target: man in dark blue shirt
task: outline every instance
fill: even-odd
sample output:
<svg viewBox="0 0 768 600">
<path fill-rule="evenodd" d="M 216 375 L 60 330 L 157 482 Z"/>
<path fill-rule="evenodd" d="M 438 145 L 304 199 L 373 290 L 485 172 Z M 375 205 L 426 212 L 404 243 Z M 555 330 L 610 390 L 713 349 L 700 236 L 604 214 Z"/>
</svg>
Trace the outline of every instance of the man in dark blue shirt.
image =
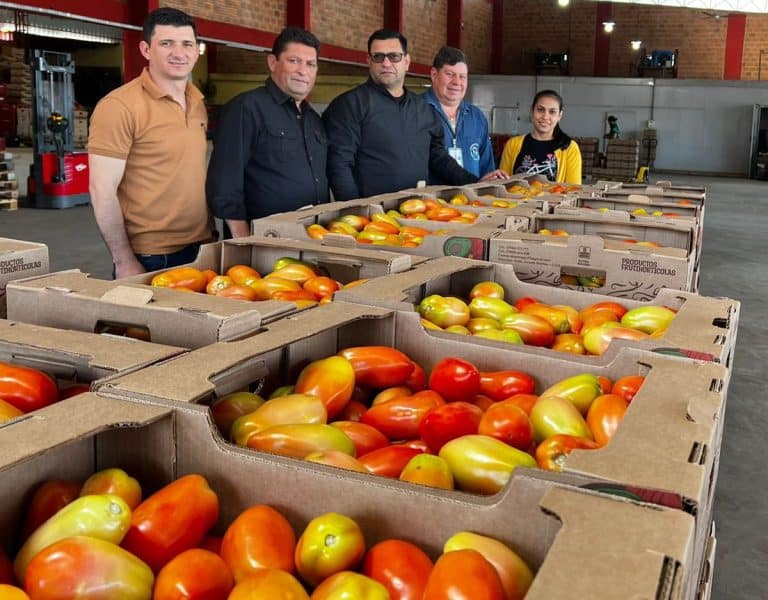
<svg viewBox="0 0 768 600">
<path fill-rule="evenodd" d="M 335 98 L 322 115 L 329 141 L 328 160 L 328 178 L 336 200 L 345 200 L 396 191 L 416 186 L 418 182 L 431 180 L 451 185 L 461 185 L 477 181 L 478 177 L 464 169 L 448 154 L 443 143 L 443 130 L 432 107 L 420 97 L 403 87 L 410 60 L 407 50 L 407 40 L 399 32 L 383 29 L 373 33 L 368 40 L 369 81 Z"/>
<path fill-rule="evenodd" d="M 270 75 L 264 86 L 239 95 L 223 107 L 215 132 L 214 147 L 208 169 L 206 188 L 207 200 L 214 215 L 223 219 L 235 238 L 250 235 L 250 220 L 279 212 L 291 211 L 306 205 L 328 202 L 329 196 L 326 169 L 327 141 L 321 117 L 306 100 L 314 85 L 317 75 L 319 41 L 313 34 L 300 28 L 288 27 L 276 39 L 271 53 L 267 58 Z"/>
</svg>

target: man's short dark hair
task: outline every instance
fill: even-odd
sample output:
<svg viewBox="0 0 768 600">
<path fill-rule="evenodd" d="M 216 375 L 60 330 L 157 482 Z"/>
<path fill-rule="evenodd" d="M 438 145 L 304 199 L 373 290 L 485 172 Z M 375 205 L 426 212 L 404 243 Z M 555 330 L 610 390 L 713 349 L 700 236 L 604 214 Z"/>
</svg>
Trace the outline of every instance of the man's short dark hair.
<svg viewBox="0 0 768 600">
<path fill-rule="evenodd" d="M 157 25 L 167 25 L 175 27 L 183 27 L 190 26 L 197 40 L 197 35 L 196 26 L 193 17 L 175 8 L 163 7 L 150 12 L 145 19 L 143 26 L 143 39 L 149 45 L 152 36 Z"/>
<path fill-rule="evenodd" d="M 319 55 L 320 42 L 317 37 L 310 32 L 302 28 L 291 26 L 283 29 L 279 35 L 275 39 L 272 50 L 272 54 L 277 58 L 283 52 L 289 43 L 297 43 L 314 48 Z"/>
<path fill-rule="evenodd" d="M 467 58 L 464 52 L 456 48 L 448 46 L 443 46 L 436 54 L 433 61 L 432 67 L 439 70 L 441 68 L 445 65 L 453 66 L 460 63 L 468 64 Z"/>
<path fill-rule="evenodd" d="M 400 42 L 403 54 L 408 54 L 407 44 L 408 45 L 407 39 L 399 32 L 384 28 L 386 29 L 379 29 L 371 34 L 368 40 L 368 53 L 370 54 L 373 41 L 378 40 L 383 40 L 396 39 Z"/>
</svg>

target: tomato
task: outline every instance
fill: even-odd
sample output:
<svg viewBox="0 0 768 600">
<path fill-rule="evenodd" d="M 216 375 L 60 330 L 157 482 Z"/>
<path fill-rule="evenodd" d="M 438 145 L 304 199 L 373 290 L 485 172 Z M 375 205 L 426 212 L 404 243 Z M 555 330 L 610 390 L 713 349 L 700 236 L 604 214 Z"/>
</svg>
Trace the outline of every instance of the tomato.
<svg viewBox="0 0 768 600">
<path fill-rule="evenodd" d="M 150 568 L 138 558 L 117 545 L 97 538 L 77 535 L 63 539 L 47 547 L 35 555 L 29 564 L 25 581 L 25 589 L 33 600 L 71 600 L 76 598 L 83 600 L 147 600 L 152 597 L 154 576 Z"/>
<path fill-rule="evenodd" d="M 26 541 L 16 556 L 14 563 L 14 571 L 19 582 L 25 581 L 25 574 L 30 561 L 41 550 L 62 539 L 76 535 L 83 535 L 104 540 L 116 544 L 120 544 L 127 532 L 131 521 L 131 511 L 127 504 L 119 497 L 105 494 L 81 497 L 69 503 L 34 531 Z"/>
<path fill-rule="evenodd" d="M 397 478 L 411 459 L 415 456 L 422 453 L 423 450 L 403 445 L 391 445 L 368 453 L 359 458 L 360 462 L 363 463 L 370 472 L 376 475 Z"/>
<path fill-rule="evenodd" d="M 326 513 L 311 520 L 303 531 L 297 543 L 294 556 L 296 568 L 301 578 L 312 586 L 316 586 L 325 579 L 339 572 L 357 567 L 365 552 L 365 541 L 361 529 L 353 519 L 337 513 Z"/>
<path fill-rule="evenodd" d="M 438 456 L 425 453 L 413 457 L 405 466 L 399 476 L 400 480 L 427 486 L 450 490 L 454 489 L 453 475 L 446 461 Z"/>
<path fill-rule="evenodd" d="M 533 457 L 494 438 L 482 435 L 467 435 L 450 441 L 444 445 L 439 454 L 448 464 L 454 476 L 457 487 L 465 491 L 481 494 L 493 494 L 501 490 L 509 480 L 514 470 L 519 466 L 535 467 L 536 463 Z"/>
<path fill-rule="evenodd" d="M 183 552 L 176 556 L 161 569 L 156 578 L 152 600 L 214 600 L 226 598 L 233 587 L 233 578 L 224 560 L 218 555 L 206 550 L 195 548 Z"/>
<path fill-rule="evenodd" d="M 0 398 L 25 413 L 40 409 L 53 403 L 59 399 L 58 389 L 53 379 L 45 373 L 36 369 L 0 362 Z"/>
<path fill-rule="evenodd" d="M 450 357 L 443 359 L 434 366 L 429 377 L 429 388 L 441 395 L 446 402 L 463 401 L 471 400 L 480 390 L 481 375 L 477 368 L 469 362 L 458 358 Z"/>
<path fill-rule="evenodd" d="M 302 289 L 300 284 L 295 281 L 271 276 L 266 278 L 253 280 L 248 284 L 256 293 L 255 299 L 260 301 L 271 299 L 276 292 L 289 291 L 298 291 Z"/>
<path fill-rule="evenodd" d="M 421 438 L 426 442 L 430 450 L 437 454 L 444 444 L 451 440 L 464 435 L 477 433 L 483 413 L 481 409 L 475 405 L 467 402 L 454 402 L 433 408 L 424 415 L 419 424 L 418 430 Z"/>
<path fill-rule="evenodd" d="M 303 286 L 308 281 L 318 276 L 318 272 L 309 264 L 298 261 L 295 261 L 290 263 L 284 264 L 272 270 L 265 278 L 272 278 L 276 277 L 282 279 L 294 281 Z"/>
<path fill-rule="evenodd" d="M 583 337 L 584 346 L 589 354 L 601 355 L 605 352 L 613 339 L 624 339 L 636 341 L 640 341 L 649 338 L 648 334 L 642 332 L 638 330 L 622 326 L 618 323 L 612 322 L 606 322 L 599 326 L 591 328 Z"/>
<path fill-rule="evenodd" d="M 302 394 L 309 394 L 320 398 L 323 402 L 327 411 L 329 420 L 338 414 L 351 399 L 355 385 L 355 371 L 351 362 L 342 356 L 333 356 L 314 361 L 305 367 L 299 375 L 295 385 L 295 393 Z"/>
<path fill-rule="evenodd" d="M 644 306 L 629 310 L 622 316 L 620 321 L 623 326 L 639 330 L 648 334 L 666 330 L 674 318 L 677 313 L 663 306 Z"/>
<path fill-rule="evenodd" d="M 368 410 L 368 406 L 357 400 L 351 400 L 342 410 L 337 416 L 339 421 L 348 421 L 359 422 L 363 414 Z"/>
<path fill-rule="evenodd" d="M 586 320 L 590 315 L 601 310 L 605 310 L 613 313 L 618 321 L 628 311 L 624 306 L 619 303 L 612 301 L 605 301 L 593 304 L 581 310 L 580 313 L 582 320 Z"/>
<path fill-rule="evenodd" d="M 576 334 L 580 333 L 583 323 L 579 311 L 569 305 L 552 305 L 552 309 L 557 309 L 565 312 L 569 326 L 569 331 Z"/>
<path fill-rule="evenodd" d="M 246 284 L 246 281 L 254 279 L 259 279 L 261 276 L 258 271 L 249 265 L 237 264 L 227 269 L 225 275 L 231 278 L 235 284 Z"/>
<path fill-rule="evenodd" d="M 562 471 L 566 459 L 572 450 L 577 449 L 595 449 L 599 447 L 597 443 L 587 438 L 563 434 L 559 434 L 547 438 L 538 445 L 536 449 L 536 460 L 540 468 L 553 471 Z"/>
<path fill-rule="evenodd" d="M 555 336 L 551 349 L 558 352 L 562 352 L 579 355 L 583 355 L 586 354 L 586 349 L 584 348 L 583 339 L 581 335 L 574 333 L 562 333 Z"/>
<path fill-rule="evenodd" d="M 361 422 L 377 429 L 391 440 L 411 439 L 419 436 L 419 424 L 427 413 L 432 409 L 445 403 L 439 394 L 431 390 L 423 390 L 412 395 L 398 397 L 391 400 L 371 407 L 361 418 Z"/>
<path fill-rule="evenodd" d="M 289 522 L 280 512 L 268 505 L 254 505 L 245 510 L 230 524 L 223 537 L 221 555 L 237 583 L 261 569 L 280 569 L 290 573 L 294 573 L 294 553 L 296 545 L 296 536 Z"/>
<path fill-rule="evenodd" d="M 339 220 L 353 226 L 357 231 L 361 230 L 371 221 L 366 216 L 360 215 L 350 214 L 346 214 L 341 216 Z"/>
<path fill-rule="evenodd" d="M 505 600 L 505 594 L 500 577 L 492 564 L 486 560 L 480 552 L 472 549 L 463 549 L 444 553 L 438 559 L 429 577 L 422 600 Z"/>
<path fill-rule="evenodd" d="M 325 424 L 313 424 L 302 423 L 298 424 L 276 425 L 255 433 L 248 437 L 246 445 L 251 449 L 269 452 L 300 459 L 313 452 L 332 450 L 343 452 L 351 456 L 355 456 L 355 447 L 353 442 L 340 430 Z"/>
<path fill-rule="evenodd" d="M 223 436 L 228 439 L 232 425 L 239 417 L 251 413 L 264 404 L 264 399 L 257 394 L 246 392 L 235 392 L 226 395 L 220 398 L 213 403 L 211 407 L 211 415 L 218 429 Z"/>
<path fill-rule="evenodd" d="M 523 314 L 535 315 L 547 321 L 556 333 L 566 333 L 570 331 L 570 323 L 568 315 L 565 311 L 543 303 L 528 303 L 522 310 Z"/>
<path fill-rule="evenodd" d="M 371 407 L 399 397 L 408 396 L 412 395 L 412 390 L 404 385 L 402 386 L 398 386 L 387 388 L 375 395 L 371 403 Z"/>
<path fill-rule="evenodd" d="M 469 319 L 466 325 L 466 330 L 472 335 L 485 331 L 501 330 L 501 323 L 495 319 L 480 317 Z M 452 331 L 452 328 L 446 328 L 446 331 Z"/>
<path fill-rule="evenodd" d="M 307 236 L 313 239 L 318 240 L 322 238 L 330 232 L 322 225 L 317 223 L 309 225 L 306 229 Z"/>
<path fill-rule="evenodd" d="M 426 212 L 427 208 L 423 200 L 419 198 L 412 198 L 404 201 L 400 203 L 398 210 L 404 215 L 409 215 Z"/>
<path fill-rule="evenodd" d="M 321 451 L 312 452 L 304 457 L 306 461 L 335 467 L 368 474 L 369 472 L 366 467 L 354 457 L 342 452 L 334 450 L 325 450 Z"/>
<path fill-rule="evenodd" d="M 470 311 L 469 307 L 463 300 L 453 297 L 445 297 L 437 294 L 433 294 L 424 298 L 418 305 L 417 310 L 422 317 L 442 328 L 452 325 L 465 325 L 470 318 Z"/>
<path fill-rule="evenodd" d="M 534 303 L 538 303 L 541 301 L 536 298 L 527 296 L 526 297 L 522 297 L 517 300 L 514 305 L 518 311 L 522 311 L 528 305 Z"/>
<path fill-rule="evenodd" d="M 329 424 L 339 429 L 343 432 L 351 439 L 355 446 L 356 456 L 360 457 L 372 451 L 389 445 L 389 441 L 386 436 L 374 427 L 363 423 L 352 421 L 337 421 Z"/>
<path fill-rule="evenodd" d="M 0 597 L 4 600 L 30 600 L 29 596 L 25 593 L 22 589 L 12 585 L 0 583 Z"/>
<path fill-rule="evenodd" d="M 533 429 L 528 414 L 516 403 L 508 400 L 493 404 L 482 416 L 476 433 L 492 437 L 521 450 L 526 450 L 530 447 L 533 440 Z"/>
<path fill-rule="evenodd" d="M 555 331 L 548 321 L 536 315 L 519 312 L 505 316 L 501 322 L 503 329 L 512 329 L 518 333 L 526 345 L 530 345 L 546 347 L 551 346 L 555 335 Z"/>
<path fill-rule="evenodd" d="M 587 423 L 593 435 L 594 441 L 600 446 L 604 446 L 610 441 L 622 420 L 628 406 L 628 402 L 620 396 L 613 394 L 604 394 L 597 397 L 590 407 L 587 417 Z"/>
<path fill-rule="evenodd" d="M 77 482 L 53 480 L 43 483 L 37 488 L 28 504 L 22 535 L 24 540 L 41 525 L 65 506 L 79 497 L 82 485 Z"/>
<path fill-rule="evenodd" d="M 598 376 L 597 379 L 601 389 L 601 394 L 606 394 L 611 393 L 612 385 L 613 387 L 613 382 L 608 378 L 604 376 Z"/>
<path fill-rule="evenodd" d="M 271 295 L 271 299 L 292 302 L 300 309 L 304 309 L 313 306 L 318 305 L 318 302 L 313 294 L 303 289 L 298 290 L 282 290 L 274 291 Z"/>
<path fill-rule="evenodd" d="M 361 574 L 350 571 L 342 571 L 330 577 L 321 583 L 312 593 L 311 600 L 390 600 L 390 596 L 386 588 L 378 582 Z"/>
<path fill-rule="evenodd" d="M 309 600 L 309 596 L 300 582 L 291 574 L 283 570 L 270 568 L 263 568 L 255 571 L 237 584 L 226 600 Z"/>
<path fill-rule="evenodd" d="M 538 400 L 539 396 L 535 394 L 515 394 L 503 400 L 519 406 L 530 418 L 530 414 L 533 407 Z"/>
<path fill-rule="evenodd" d="M 612 388 L 611 393 L 615 394 L 623 398 L 630 404 L 644 381 L 645 377 L 640 375 L 629 375 L 621 378 L 615 381 Z"/>
<path fill-rule="evenodd" d="M 231 439 L 238 445 L 247 445 L 250 437 L 271 427 L 278 425 L 292 425 L 301 423 L 320 424 L 326 423 L 327 417 L 327 411 L 323 400 L 315 395 L 293 393 L 268 400 L 251 413 L 238 418 L 232 425 L 230 433 Z"/>
<path fill-rule="evenodd" d="M 600 383 L 595 375 L 588 373 L 583 373 L 562 380 L 548 388 L 540 394 L 540 398 L 544 398 L 550 396 L 557 396 L 569 401 L 585 416 L 590 405 L 597 396 L 601 394 L 601 387 Z"/>
<path fill-rule="evenodd" d="M 534 575 L 529 566 L 510 548 L 501 542 L 493 538 L 466 531 L 455 534 L 444 543 L 443 552 L 450 552 L 465 549 L 470 549 L 478 551 L 495 569 L 500 578 L 505 594 L 505 600 L 522 600 L 533 580 Z"/>
<path fill-rule="evenodd" d="M 154 276 L 151 281 L 150 285 L 154 287 L 164 287 L 197 292 L 203 292 L 206 288 L 208 281 L 207 276 L 199 270 L 191 267 L 177 267 Z"/>
<path fill-rule="evenodd" d="M 2 422 L 15 418 L 24 414 L 23 412 L 11 404 L 1 399 L 0 400 L 0 422 Z"/>
<path fill-rule="evenodd" d="M 618 319 L 614 311 L 603 309 L 586 314 L 583 319 L 582 327 L 579 333 L 584 337 L 589 331 L 606 323 L 617 323 Z"/>
<path fill-rule="evenodd" d="M 357 385 L 369 388 L 380 389 L 404 385 L 415 369 L 413 361 L 405 354 L 394 348 L 383 346 L 360 346 L 343 349 L 338 354 L 351 362 L 355 373 L 355 381 Z"/>
<path fill-rule="evenodd" d="M 145 562 L 156 572 L 176 555 L 185 550 L 197 547 L 208 532 L 215 524 L 218 518 L 219 508 L 218 498 L 208 485 L 207 481 L 201 475 L 191 474 L 182 477 L 170 483 L 143 501 L 133 512 L 130 528 L 122 543 L 123 547 Z"/>
<path fill-rule="evenodd" d="M 59 390 L 59 400 L 70 398 L 90 391 L 90 384 L 73 384 Z"/>
<path fill-rule="evenodd" d="M 535 389 L 535 380 L 528 374 L 523 372 L 510 370 L 503 371 L 480 372 L 480 392 L 495 401 L 500 401 L 517 394 L 532 394 Z"/>
<path fill-rule="evenodd" d="M 513 306 L 509 304 L 501 298 L 485 296 L 477 296 L 472 299 L 469 305 L 470 314 L 472 318 L 488 318 L 500 322 L 502 318 L 517 311 Z"/>
<path fill-rule="evenodd" d="M 244 284 L 233 284 L 216 292 L 216 297 L 227 298 L 252 302 L 260 299 L 254 288 Z"/>
<path fill-rule="evenodd" d="M 227 288 L 235 284 L 231 277 L 224 275 L 218 275 L 207 282 L 205 292 L 210 295 L 215 295 Z"/>
<path fill-rule="evenodd" d="M 308 291 L 314 295 L 316 299 L 332 296 L 337 290 L 341 289 L 341 285 L 335 280 L 329 277 L 323 276 L 317 276 L 307 280 L 303 285 L 304 290 Z"/>
<path fill-rule="evenodd" d="M 530 418 L 533 429 L 535 442 L 540 442 L 547 438 L 560 434 L 565 434 L 592 439 L 591 433 L 581 413 L 569 400 L 556 396 L 541 396 L 531 410 Z"/>
<path fill-rule="evenodd" d="M 503 299 L 505 298 L 505 291 L 502 285 L 496 282 L 490 281 L 482 281 L 473 286 L 469 293 L 469 298 L 472 299 L 476 297 L 487 297 Z"/>
<path fill-rule="evenodd" d="M 378 543 L 371 547 L 365 556 L 362 569 L 363 574 L 381 583 L 388 591 L 392 600 L 422 600 L 423 595 L 429 575 L 433 567 L 433 562 L 419 547 L 407 541 L 396 539 L 389 539 Z"/>
<path fill-rule="evenodd" d="M 140 503 L 142 498 L 142 493 L 140 484 L 136 479 L 128 475 L 124 470 L 117 468 L 112 468 L 99 471 L 87 479 L 83 485 L 79 495 L 84 496 L 96 494 L 112 494 L 122 498 L 131 510 L 135 509 Z"/>
<path fill-rule="evenodd" d="M 496 402 L 484 394 L 476 394 L 470 403 L 477 406 L 484 412 L 492 405 Z"/>
<path fill-rule="evenodd" d="M 420 391 L 426 388 L 427 382 L 426 374 L 423 368 L 415 362 L 413 362 L 414 369 L 409 377 L 405 380 L 404 385 L 413 391 L 416 392 Z"/>
</svg>

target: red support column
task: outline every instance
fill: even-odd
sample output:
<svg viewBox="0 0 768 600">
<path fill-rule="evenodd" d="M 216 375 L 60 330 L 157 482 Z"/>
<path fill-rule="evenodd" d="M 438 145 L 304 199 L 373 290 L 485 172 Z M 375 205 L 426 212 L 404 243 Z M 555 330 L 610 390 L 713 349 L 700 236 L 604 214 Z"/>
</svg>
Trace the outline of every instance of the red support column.
<svg viewBox="0 0 768 600">
<path fill-rule="evenodd" d="M 462 0 L 448 0 L 447 5 L 447 22 L 446 41 L 447 45 L 457 48 L 461 48 L 463 41 L 462 31 L 463 29 L 463 4 Z"/>
<path fill-rule="evenodd" d="M 608 76 L 608 70 L 611 34 L 605 32 L 603 28 L 603 22 L 611 20 L 612 10 L 612 4 L 609 2 L 598 2 L 597 6 L 595 24 L 595 45 L 594 68 L 594 76 L 599 77 L 604 77 Z"/>
<path fill-rule="evenodd" d="M 311 30 L 311 0 L 286 0 L 286 26 L 292 26 L 299 27 L 307 30 Z"/>
<path fill-rule="evenodd" d="M 742 63 L 746 23 L 746 14 L 729 14 L 727 20 L 727 26 L 725 50 L 724 63 L 724 73 L 723 78 L 726 80 L 741 80 Z"/>
<path fill-rule="evenodd" d="M 383 27 L 395 31 L 401 32 L 403 25 L 403 0 L 384 0 L 384 20 Z"/>
<path fill-rule="evenodd" d="M 217 51 L 218 45 L 213 43 L 207 45 L 206 51 L 207 57 L 207 65 L 209 74 L 218 72 L 217 67 Z"/>
<path fill-rule="evenodd" d="M 139 50 L 139 44 L 142 39 L 142 32 L 138 30 L 123 30 L 123 83 L 127 82 L 133 79 L 139 75 L 147 62 L 141 54 Z"/>
<path fill-rule="evenodd" d="M 491 47 L 491 74 L 502 74 L 503 45 L 503 36 L 504 0 L 493 0 Z"/>
</svg>

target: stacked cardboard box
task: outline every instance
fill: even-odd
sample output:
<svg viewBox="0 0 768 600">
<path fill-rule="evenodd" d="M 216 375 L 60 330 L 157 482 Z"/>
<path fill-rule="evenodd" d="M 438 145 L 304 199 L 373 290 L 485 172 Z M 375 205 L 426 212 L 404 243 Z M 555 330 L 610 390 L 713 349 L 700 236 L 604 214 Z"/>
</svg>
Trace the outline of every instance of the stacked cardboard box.
<svg viewBox="0 0 768 600">
<path fill-rule="evenodd" d="M 0 238 L 0 318 L 4 318 L 6 314 L 6 285 L 15 280 L 49 272 L 49 257 L 47 245 L 5 238 Z"/>
<path fill-rule="evenodd" d="M 598 138 L 592 137 L 575 137 L 574 139 L 580 148 L 582 159 L 582 175 L 585 177 L 589 177 L 593 175 L 593 169 L 597 166 L 598 154 L 598 148 L 599 142 Z"/>
<path fill-rule="evenodd" d="M 640 153 L 640 165 L 645 166 L 652 167 L 655 161 L 658 140 L 657 139 L 657 130 L 652 128 L 643 129 L 642 146 Z"/>
<path fill-rule="evenodd" d="M 74 120 L 71 126 L 73 144 L 75 148 L 79 148 L 81 149 L 86 147 L 88 138 L 88 112 L 85 110 L 73 110 Z"/>
<path fill-rule="evenodd" d="M 33 99 L 33 91 L 32 74 L 30 66 L 25 62 L 25 49 L 8 46 L 2 46 L 0 53 L 0 64 L 9 74 L 7 90 L 7 100 L 11 103 L 19 105 L 31 106 Z"/>
<path fill-rule="evenodd" d="M 634 179 L 638 170 L 640 154 L 640 140 L 634 139 L 612 139 L 607 141 L 607 146 L 605 154 L 605 167 L 597 167 L 592 171 L 595 177 L 620 181 L 628 181 Z"/>
<path fill-rule="evenodd" d="M 18 207 L 18 181 L 13 160 L 13 153 L 0 150 L 0 210 L 16 210 Z"/>
</svg>

